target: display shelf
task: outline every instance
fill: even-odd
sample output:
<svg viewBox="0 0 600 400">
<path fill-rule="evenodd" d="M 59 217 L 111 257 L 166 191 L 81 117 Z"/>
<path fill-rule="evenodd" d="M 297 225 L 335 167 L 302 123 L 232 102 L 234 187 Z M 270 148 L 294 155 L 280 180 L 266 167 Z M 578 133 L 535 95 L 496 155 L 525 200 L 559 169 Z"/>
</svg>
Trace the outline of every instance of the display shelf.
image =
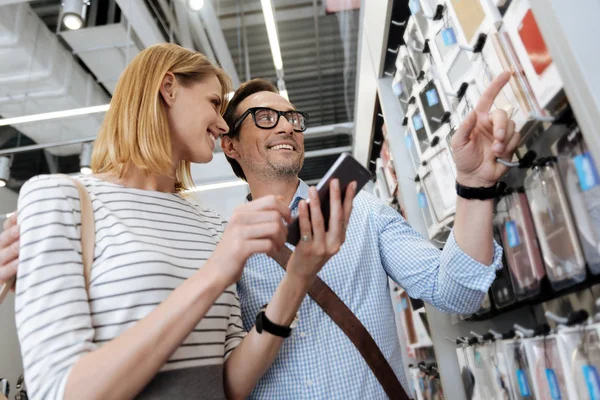
<svg viewBox="0 0 600 400">
<path fill-rule="evenodd" d="M 524 129 L 521 145 L 536 153 L 538 158 L 554 156 L 557 151 L 556 143 L 573 129 L 573 113 L 597 166 L 600 166 L 600 136 L 597 128 L 600 124 L 600 56 L 593 50 L 595 38 L 600 34 L 600 4 L 591 0 L 585 0 L 575 6 L 560 0 L 550 0 L 551 7 L 543 0 L 513 0 L 512 4 L 529 4 L 564 86 L 570 107 L 561 93 L 553 88 L 546 93 L 542 84 L 534 79 L 532 89 L 537 99 L 554 117 L 553 123 L 544 118 L 531 118 L 530 110 L 537 110 L 537 115 L 543 117 L 544 110 L 524 107 L 523 98 L 532 99 L 527 88 L 523 89 L 523 76 L 531 80 L 531 69 L 512 79 L 504 94 L 507 99 L 500 107 L 514 104 L 525 110 L 519 117 Z M 492 307 L 490 312 L 477 314 L 465 319 L 442 313 L 427 304 L 425 309 L 446 398 L 459 400 L 466 399 L 465 387 L 456 383 L 462 381 L 454 340 L 459 336 L 469 336 L 473 333 L 486 334 L 490 328 L 498 332 L 507 332 L 516 323 L 531 328 L 548 321 L 543 312 L 549 310 L 564 315 L 576 309 L 584 309 L 593 316 L 596 312 L 595 301 L 600 293 L 600 275 L 593 275 L 590 267 L 584 282 L 563 288 L 553 288 L 547 278 L 541 279 L 540 294 L 533 298 L 505 304 L 500 310 Z M 412 152 L 406 138 L 416 135 L 410 121 L 416 110 L 422 111 L 422 98 L 416 99 L 414 88 L 408 97 L 397 90 L 406 78 L 403 74 L 406 63 L 395 59 L 388 54 L 381 54 L 386 57 L 385 65 L 396 65 L 394 83 L 391 78 L 379 78 L 377 86 L 378 106 L 387 127 L 387 136 L 398 179 L 400 203 L 409 223 L 424 236 L 431 237 L 433 222 L 426 223 L 420 208 L 417 193 L 423 182 L 415 182 L 415 174 L 435 152 L 431 147 Z M 453 95 L 457 86 L 468 81 L 470 88 L 466 98 L 476 97 L 489 81 L 477 76 L 475 70 L 493 76 L 515 64 L 515 56 L 524 57 L 522 47 L 514 53 L 499 54 L 499 60 L 494 59 L 491 49 L 508 51 L 505 32 L 514 40 L 519 36 L 528 47 L 522 31 L 525 25 L 501 23 L 497 13 L 478 26 L 471 26 L 470 45 L 475 42 L 479 32 L 497 32 L 488 42 L 484 52 L 487 61 L 492 60 L 491 65 L 480 65 L 482 56 L 468 54 L 475 71 L 448 79 L 449 67 L 462 51 L 452 47 L 446 55 L 440 53 L 440 41 L 434 42 L 445 27 L 443 23 L 416 19 L 409 27 L 418 26 L 422 41 L 427 40 L 435 60 L 442 68 L 428 67 L 427 78 L 414 87 L 421 87 L 431 76 L 441 82 L 436 91 L 448 104 L 445 108 L 453 112 L 450 128 L 455 128 L 470 107 L 465 100 L 457 101 Z M 528 170 L 514 168 L 504 179 L 510 186 L 516 188 L 522 186 Z M 484 14 L 495 13 L 494 1 L 482 0 Z M 357 118 L 373 118 L 373 110 L 365 109 Z M 467 41 L 464 31 L 458 33 L 458 44 L 464 46 Z M 514 15 L 508 4 L 498 15 Z M 531 12 L 523 14 L 521 6 L 517 20 L 531 17 Z M 448 0 L 439 4 L 457 6 L 460 2 Z M 448 9 L 445 13 L 456 19 L 456 10 Z M 448 147 L 449 133 L 440 136 Z M 439 228 L 451 226 L 449 221 L 442 221 Z M 414 96 L 417 101 L 409 105 L 407 99 Z M 416 350 L 421 343 L 411 343 Z M 471 24 L 463 15 L 461 21 Z M 519 156 L 523 156 L 526 151 L 520 150 Z M 461 7 L 475 0 L 468 0 Z"/>
</svg>

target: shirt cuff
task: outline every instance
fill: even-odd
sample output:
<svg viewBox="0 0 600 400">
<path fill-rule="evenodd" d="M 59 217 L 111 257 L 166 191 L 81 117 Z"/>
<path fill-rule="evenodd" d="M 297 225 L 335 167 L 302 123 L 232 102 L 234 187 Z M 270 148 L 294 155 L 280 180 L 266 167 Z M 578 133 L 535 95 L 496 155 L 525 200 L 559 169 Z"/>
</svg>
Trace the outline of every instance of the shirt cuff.
<svg viewBox="0 0 600 400">
<path fill-rule="evenodd" d="M 494 257 L 491 265 L 486 265 L 475 260 L 464 252 L 457 243 L 454 234 L 454 230 L 452 230 L 442 253 L 440 263 L 441 267 L 445 270 L 445 274 L 453 280 L 465 287 L 469 289 L 483 292 L 487 292 L 496 276 L 496 271 L 502 268 L 502 256 L 503 250 L 494 239 Z"/>
</svg>

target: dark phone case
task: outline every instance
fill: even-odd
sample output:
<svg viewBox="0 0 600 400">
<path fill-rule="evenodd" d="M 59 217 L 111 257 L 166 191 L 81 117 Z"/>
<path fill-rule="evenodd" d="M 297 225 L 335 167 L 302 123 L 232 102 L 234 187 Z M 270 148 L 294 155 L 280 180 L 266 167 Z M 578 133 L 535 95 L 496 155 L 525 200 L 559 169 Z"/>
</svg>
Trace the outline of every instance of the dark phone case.
<svg viewBox="0 0 600 400">
<path fill-rule="evenodd" d="M 341 197 L 343 202 L 347 187 L 351 182 L 356 181 L 357 183 L 356 194 L 360 191 L 368 181 L 372 179 L 371 173 L 350 155 L 344 152 L 336 161 L 324 176 L 318 184 L 317 188 L 326 230 L 328 229 L 329 216 L 330 212 L 329 187 L 332 180 L 338 178 L 340 183 Z M 296 217 L 288 226 L 288 231 L 287 242 L 295 246 L 300 239 L 299 221 Z"/>
</svg>

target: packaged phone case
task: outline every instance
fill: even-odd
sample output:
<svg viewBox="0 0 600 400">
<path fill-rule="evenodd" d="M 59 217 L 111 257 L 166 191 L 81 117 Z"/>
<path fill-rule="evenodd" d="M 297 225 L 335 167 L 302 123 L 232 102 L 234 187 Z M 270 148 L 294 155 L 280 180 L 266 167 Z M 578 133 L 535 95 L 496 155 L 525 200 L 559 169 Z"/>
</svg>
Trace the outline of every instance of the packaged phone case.
<svg viewBox="0 0 600 400">
<path fill-rule="evenodd" d="M 511 373 L 511 385 L 513 390 L 512 397 L 517 400 L 535 399 L 531 377 L 531 371 L 528 362 L 524 345 L 523 340 L 519 339 L 502 340 L 504 353 L 508 369 Z"/>
<path fill-rule="evenodd" d="M 600 398 L 600 339 L 598 331 L 600 325 L 596 325 L 585 327 L 582 326 L 560 329 L 557 335 L 558 348 L 561 360 L 566 376 L 566 382 L 570 397 L 581 400 L 594 400 Z"/>
<path fill-rule="evenodd" d="M 487 400 L 481 392 L 480 387 L 482 384 L 476 376 L 474 372 L 475 366 L 474 353 L 464 346 L 456 349 L 457 356 L 463 384 L 466 394 L 467 399 L 476 400 Z"/>
<path fill-rule="evenodd" d="M 487 314 L 491 311 L 492 307 L 491 301 L 490 298 L 489 293 L 486 293 L 486 294 L 483 300 L 480 308 L 475 314 L 479 316 L 483 316 Z"/>
<path fill-rule="evenodd" d="M 442 125 L 442 119 L 446 111 L 440 97 L 440 94 L 434 81 L 429 81 L 422 89 L 419 94 L 420 101 L 423 107 L 423 111 L 432 135 L 434 135 Z"/>
<path fill-rule="evenodd" d="M 443 147 L 439 152 L 434 155 L 431 159 L 427 161 L 426 168 L 428 172 L 423 177 L 423 185 L 434 215 L 437 222 L 441 222 L 450 216 L 454 214 L 456 207 L 455 177 L 450 159 L 449 150 Z"/>
<path fill-rule="evenodd" d="M 495 393 L 496 391 L 495 399 L 502 400 L 509 400 L 514 398 L 513 395 L 514 390 L 511 379 L 511 372 L 508 368 L 507 360 L 504 353 L 503 342 L 498 340 L 488 344 L 491 349 L 491 359 L 493 366 L 493 374 L 495 386 Z"/>
<path fill-rule="evenodd" d="M 515 297 L 520 300 L 538 294 L 540 290 L 540 281 L 545 275 L 544 266 L 536 237 L 531 214 L 526 197 L 522 189 L 517 189 L 500 200 L 496 209 L 496 224 L 501 233 L 503 246 L 513 285 Z"/>
<path fill-rule="evenodd" d="M 579 129 L 576 128 L 560 139 L 557 144 L 558 162 L 563 184 L 568 197 L 579 235 L 580 243 L 590 270 L 595 274 L 600 274 L 600 175 Z"/>
<path fill-rule="evenodd" d="M 491 399 L 495 398 L 496 392 L 496 386 L 494 380 L 495 369 L 492 354 L 491 347 L 484 345 L 476 345 L 466 348 L 468 358 L 473 360 L 472 367 L 478 389 L 484 399 Z"/>
<path fill-rule="evenodd" d="M 553 335 L 526 339 L 525 342 L 529 364 L 531 366 L 534 391 L 537 399 L 559 400 L 569 398 L 566 385 L 566 375 L 561 362 L 557 346 L 557 338 Z"/>
<path fill-rule="evenodd" d="M 411 129 L 406 129 L 405 134 L 405 144 L 409 152 L 414 170 L 417 174 L 421 162 L 420 157 L 418 151 L 416 147 L 418 145 L 415 141 L 415 136 Z"/>
<path fill-rule="evenodd" d="M 560 289 L 574 284 L 583 281 L 586 275 L 585 262 L 567 200 L 556 164 L 554 160 L 549 159 L 543 165 L 534 167 L 528 174 L 525 180 L 525 187 L 530 206 L 548 277 L 554 289 Z"/>
<path fill-rule="evenodd" d="M 492 285 L 490 290 L 495 307 L 501 309 L 515 303 L 515 297 L 511 275 L 506 259 L 506 255 L 503 251 L 502 260 L 502 268 L 496 272 L 496 277 Z M 494 224 L 494 238 L 496 242 L 503 246 L 501 232 L 498 224 Z"/>
<path fill-rule="evenodd" d="M 430 207 L 428 202 L 427 197 L 423 188 L 422 182 L 417 182 L 416 187 L 418 202 L 425 224 L 428 230 L 429 231 L 433 226 L 436 223 L 433 218 Z"/>
</svg>

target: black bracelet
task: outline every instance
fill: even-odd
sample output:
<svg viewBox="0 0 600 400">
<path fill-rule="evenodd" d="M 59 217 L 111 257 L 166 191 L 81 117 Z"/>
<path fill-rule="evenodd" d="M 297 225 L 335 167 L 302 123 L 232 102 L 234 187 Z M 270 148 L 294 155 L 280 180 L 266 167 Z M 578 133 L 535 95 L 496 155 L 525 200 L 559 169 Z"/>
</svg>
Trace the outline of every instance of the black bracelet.
<svg viewBox="0 0 600 400">
<path fill-rule="evenodd" d="M 498 183 L 490 187 L 482 187 L 476 188 L 464 186 L 456 182 L 456 187 L 457 195 L 462 198 L 470 200 L 474 199 L 481 200 L 487 200 L 494 199 L 498 194 Z"/>
</svg>

